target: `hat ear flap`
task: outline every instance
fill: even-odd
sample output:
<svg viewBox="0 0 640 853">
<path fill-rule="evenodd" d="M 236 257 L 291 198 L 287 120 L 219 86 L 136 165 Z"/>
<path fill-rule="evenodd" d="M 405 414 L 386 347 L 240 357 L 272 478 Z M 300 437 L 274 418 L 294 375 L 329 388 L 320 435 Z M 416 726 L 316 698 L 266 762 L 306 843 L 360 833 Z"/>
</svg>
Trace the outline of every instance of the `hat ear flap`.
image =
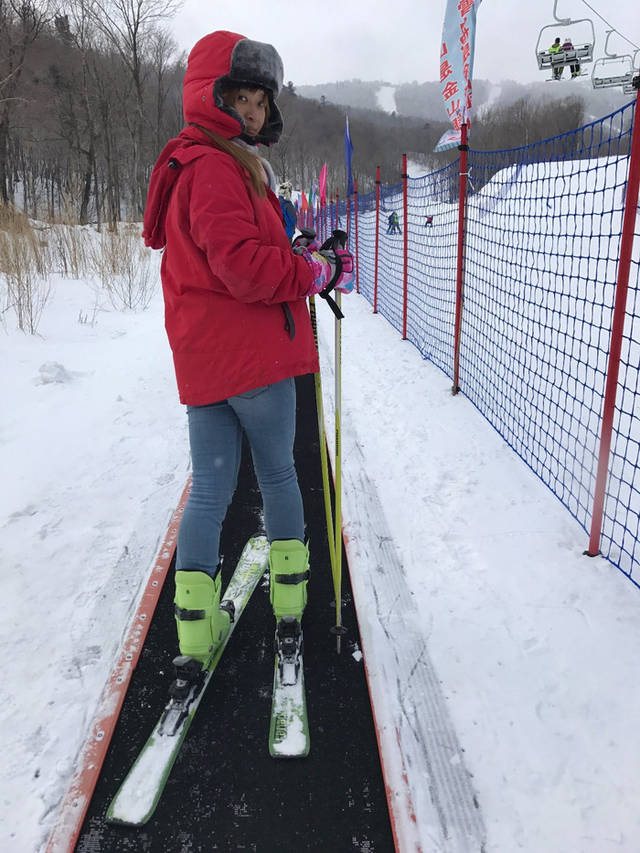
<svg viewBox="0 0 640 853">
<path fill-rule="evenodd" d="M 233 107 L 226 103 L 223 97 L 223 92 L 226 84 L 227 89 L 233 82 L 227 77 L 222 77 L 215 80 L 213 86 L 213 98 L 215 107 L 237 121 L 241 128 L 241 132 L 245 132 L 245 123 L 242 117 Z"/>
</svg>

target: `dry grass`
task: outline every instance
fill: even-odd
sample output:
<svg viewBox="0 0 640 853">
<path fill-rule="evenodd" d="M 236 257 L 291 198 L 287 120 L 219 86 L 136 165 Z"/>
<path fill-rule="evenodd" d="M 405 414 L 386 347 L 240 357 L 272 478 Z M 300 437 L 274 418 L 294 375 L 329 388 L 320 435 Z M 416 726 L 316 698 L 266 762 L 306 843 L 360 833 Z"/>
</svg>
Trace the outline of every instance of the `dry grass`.
<svg viewBox="0 0 640 853">
<path fill-rule="evenodd" d="M 43 311 L 51 293 L 50 274 L 56 271 L 65 277 L 96 282 L 97 291 L 104 292 L 115 309 L 138 310 L 147 308 L 156 288 L 157 274 L 151 251 L 143 246 L 138 224 L 123 223 L 114 231 L 97 232 L 91 227 L 65 224 L 46 224 L 34 223 L 16 209 L 0 205 L 0 320 L 4 322 L 8 314 L 15 313 L 20 330 L 35 334 Z M 99 293 L 97 293 L 92 317 L 81 312 L 78 322 L 94 324 L 99 307 Z"/>
<path fill-rule="evenodd" d="M 131 310 L 147 308 L 155 290 L 155 271 L 152 267 L 151 260 L 152 252 L 143 245 L 140 236 L 139 226 L 134 224 L 122 224 L 116 232 L 106 231 L 101 234 L 99 244 L 93 247 L 91 264 L 94 274 L 98 276 L 114 307 Z"/>
<path fill-rule="evenodd" d="M 91 272 L 91 258 L 90 247 L 93 236 L 86 227 L 59 224 L 51 227 L 49 240 L 51 249 L 52 259 L 62 275 L 77 279 L 86 278 Z"/>
<path fill-rule="evenodd" d="M 26 216 L 8 207 L 0 207 L 0 304 L 3 317 L 8 311 L 13 311 L 17 318 L 19 329 L 35 335 L 43 311 L 51 292 L 49 277 L 49 252 L 47 243 L 41 232 L 35 230 Z"/>
</svg>

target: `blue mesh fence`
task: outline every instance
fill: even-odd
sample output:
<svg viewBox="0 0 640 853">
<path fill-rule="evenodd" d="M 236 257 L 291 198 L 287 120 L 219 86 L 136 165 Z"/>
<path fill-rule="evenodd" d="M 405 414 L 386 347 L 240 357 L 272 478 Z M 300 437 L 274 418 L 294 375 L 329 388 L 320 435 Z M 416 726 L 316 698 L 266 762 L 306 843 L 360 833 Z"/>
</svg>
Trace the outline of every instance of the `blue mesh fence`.
<svg viewBox="0 0 640 853">
<path fill-rule="evenodd" d="M 566 134 L 521 148 L 488 152 L 469 150 L 464 252 L 464 294 L 459 377 L 459 388 L 586 529 L 590 528 L 628 171 L 634 103 L 605 118 Z M 378 310 L 400 333 L 403 328 L 403 231 L 408 228 L 407 338 L 430 360 L 449 376 L 453 373 L 459 161 L 436 172 L 407 180 L 408 217 L 404 223 L 402 185 L 380 186 Z M 635 582 L 640 584 L 640 366 L 639 227 L 637 218 L 608 482 L 600 551 Z M 375 192 L 359 198 L 358 225 L 359 280 L 361 293 L 374 303 Z M 356 248 L 353 207 L 350 224 L 350 246 Z M 398 214 L 399 234 L 388 222 L 392 212 Z M 346 225 L 346 205 L 339 203 L 340 223 Z"/>
<path fill-rule="evenodd" d="M 450 201 L 458 192 L 459 168 L 455 163 L 424 178 L 408 180 L 408 217 L 409 241 L 408 246 L 407 339 L 416 345 L 422 354 L 446 372 L 450 371 L 453 362 L 455 295 L 458 206 Z"/>
</svg>

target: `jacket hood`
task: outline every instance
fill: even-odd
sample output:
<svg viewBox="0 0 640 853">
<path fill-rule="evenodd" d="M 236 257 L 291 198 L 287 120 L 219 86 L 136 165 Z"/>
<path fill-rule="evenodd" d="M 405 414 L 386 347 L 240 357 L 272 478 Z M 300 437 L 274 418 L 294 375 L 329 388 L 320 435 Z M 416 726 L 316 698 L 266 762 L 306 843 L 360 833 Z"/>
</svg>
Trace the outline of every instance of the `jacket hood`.
<svg viewBox="0 0 640 853">
<path fill-rule="evenodd" d="M 275 100 L 282 88 L 284 71 L 281 58 L 272 45 L 251 40 L 239 34 L 226 31 L 216 31 L 205 36 L 196 43 L 189 55 L 183 87 L 183 110 L 185 123 L 203 126 L 226 138 L 238 136 L 245 132 L 244 120 L 233 108 L 226 105 L 221 97 L 225 85 L 256 86 L 265 90 L 269 98 L 270 116 L 259 135 L 252 140 L 269 146 L 278 141 L 283 127 L 282 117 Z"/>
<path fill-rule="evenodd" d="M 218 150 L 206 144 L 202 132 L 194 128 L 188 127 L 183 130 L 178 137 L 169 141 L 160 154 L 151 174 L 144 215 L 142 236 L 146 245 L 154 249 L 163 249 L 166 243 L 165 221 L 168 206 L 173 187 L 183 166 L 200 157 Z"/>
</svg>

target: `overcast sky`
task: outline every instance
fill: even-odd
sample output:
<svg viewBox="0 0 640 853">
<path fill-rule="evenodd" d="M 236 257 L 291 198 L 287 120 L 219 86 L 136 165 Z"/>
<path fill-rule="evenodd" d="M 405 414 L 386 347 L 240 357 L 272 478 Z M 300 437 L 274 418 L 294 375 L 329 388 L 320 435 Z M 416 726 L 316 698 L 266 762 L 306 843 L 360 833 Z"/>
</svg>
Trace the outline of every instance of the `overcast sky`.
<svg viewBox="0 0 640 853">
<path fill-rule="evenodd" d="M 230 1 L 212 3 L 201 0 L 187 0 L 170 25 L 180 47 L 188 51 L 201 36 L 217 29 L 231 30 L 257 40 L 272 43 L 283 58 L 286 80 L 302 85 L 356 78 L 394 83 L 432 81 L 439 79 L 439 50 L 446 0 L 391 0 L 375 12 L 372 0 L 326 0 L 320 3 L 293 2 L 285 0 L 241 0 L 232 6 Z M 499 82 L 505 78 L 525 83 L 543 79 L 548 75 L 536 69 L 535 48 L 541 28 L 553 23 L 553 0 L 537 0 L 527 3 L 516 0 L 484 0 L 477 11 L 477 23 L 474 77 Z M 640 46 L 640 0 L 589 0 L 589 4 L 616 29 Z M 596 57 L 602 54 L 607 26 L 580 0 L 559 0 L 558 14 L 576 19 L 588 17 L 593 20 L 596 32 Z M 612 37 L 610 48 L 618 54 L 635 52 L 630 45 Z M 582 25 L 575 24 L 574 40 L 581 40 Z M 563 38 L 566 30 L 554 28 Z"/>
</svg>

